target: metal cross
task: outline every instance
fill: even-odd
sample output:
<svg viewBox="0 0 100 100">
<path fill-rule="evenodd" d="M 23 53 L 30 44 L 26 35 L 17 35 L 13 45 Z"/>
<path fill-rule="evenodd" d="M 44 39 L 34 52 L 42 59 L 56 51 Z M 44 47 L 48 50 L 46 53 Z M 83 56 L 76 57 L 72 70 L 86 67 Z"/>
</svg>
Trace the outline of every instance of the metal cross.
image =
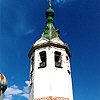
<svg viewBox="0 0 100 100">
<path fill-rule="evenodd" d="M 49 0 L 49 5 L 51 8 L 51 0 Z"/>
</svg>

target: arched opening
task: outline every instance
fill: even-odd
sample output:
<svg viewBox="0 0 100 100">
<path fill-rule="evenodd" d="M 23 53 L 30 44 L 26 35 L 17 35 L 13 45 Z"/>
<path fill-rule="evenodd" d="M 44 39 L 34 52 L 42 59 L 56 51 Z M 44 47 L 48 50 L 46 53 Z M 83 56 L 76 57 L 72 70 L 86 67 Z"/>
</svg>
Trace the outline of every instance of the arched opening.
<svg viewBox="0 0 100 100">
<path fill-rule="evenodd" d="M 46 67 L 46 51 L 43 51 L 39 53 L 41 61 L 40 64 L 41 65 L 37 68 L 42 68 Z"/>
<path fill-rule="evenodd" d="M 55 51 L 55 67 L 60 68 L 62 68 L 62 65 L 61 67 L 62 61 L 61 52 Z"/>
</svg>

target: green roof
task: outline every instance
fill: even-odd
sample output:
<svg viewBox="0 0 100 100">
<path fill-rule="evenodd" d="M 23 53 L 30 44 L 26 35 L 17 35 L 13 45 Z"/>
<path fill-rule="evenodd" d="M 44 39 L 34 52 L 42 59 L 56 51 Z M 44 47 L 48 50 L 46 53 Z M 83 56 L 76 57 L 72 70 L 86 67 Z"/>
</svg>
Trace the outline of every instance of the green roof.
<svg viewBox="0 0 100 100">
<path fill-rule="evenodd" d="M 57 31 L 55 29 L 52 23 L 50 23 L 46 25 L 44 29 L 43 37 L 44 37 L 50 40 L 53 38 L 59 37 L 59 35 Z"/>
<path fill-rule="evenodd" d="M 55 29 L 54 24 L 54 11 L 52 7 L 49 7 L 46 11 L 46 24 L 44 30 L 44 32 L 42 36 L 45 38 L 49 39 L 49 40 L 56 37 L 59 37 L 59 33 L 58 30 Z"/>
<path fill-rule="evenodd" d="M 54 13 L 54 9 L 53 11 L 52 7 L 49 7 L 46 12 L 50 13 Z"/>
</svg>

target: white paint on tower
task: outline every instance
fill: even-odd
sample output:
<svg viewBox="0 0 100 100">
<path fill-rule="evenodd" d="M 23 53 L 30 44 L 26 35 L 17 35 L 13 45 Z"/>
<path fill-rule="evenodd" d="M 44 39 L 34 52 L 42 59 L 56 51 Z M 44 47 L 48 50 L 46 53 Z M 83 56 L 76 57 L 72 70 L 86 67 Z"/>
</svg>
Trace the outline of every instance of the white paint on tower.
<svg viewBox="0 0 100 100">
<path fill-rule="evenodd" d="M 69 100 L 73 100 L 72 87 L 71 76 L 70 71 L 71 73 L 70 68 L 70 64 L 69 57 L 64 48 L 60 48 L 52 46 L 46 46 L 48 47 L 39 48 L 35 50 L 34 55 L 34 71 L 33 69 L 31 80 L 32 78 L 32 84 L 31 88 L 30 97 L 32 96 L 32 99 L 29 100 L 32 100 L 36 98 L 40 98 L 44 97 L 53 96 L 60 97 L 69 98 Z M 60 67 L 62 68 L 56 67 L 55 66 L 55 51 L 60 52 L 61 54 L 61 65 Z M 43 68 L 39 68 L 40 66 L 41 60 L 40 56 L 40 52 L 42 52 L 45 51 L 46 53 L 46 66 Z M 57 44 L 57 43 L 64 44 L 60 39 L 56 38 L 55 38 L 51 41 L 53 42 Z M 37 40 L 35 46 L 37 45 L 41 45 L 44 41 L 44 40 L 43 38 L 43 42 L 41 38 L 41 43 L 38 39 L 38 43 Z M 31 58 L 32 60 L 32 55 Z M 31 70 L 32 72 L 32 67 Z"/>
</svg>

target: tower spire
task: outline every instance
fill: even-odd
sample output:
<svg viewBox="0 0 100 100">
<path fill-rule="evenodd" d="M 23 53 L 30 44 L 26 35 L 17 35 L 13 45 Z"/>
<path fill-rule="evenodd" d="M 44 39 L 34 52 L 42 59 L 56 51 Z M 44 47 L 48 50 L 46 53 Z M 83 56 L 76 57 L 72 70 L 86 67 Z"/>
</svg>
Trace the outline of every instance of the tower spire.
<svg viewBox="0 0 100 100">
<path fill-rule="evenodd" d="M 54 25 L 54 11 L 52 7 L 52 0 L 48 0 L 49 4 L 49 7 L 46 12 L 46 16 L 47 20 L 46 23 L 53 23 Z"/>
<path fill-rule="evenodd" d="M 59 31 L 55 29 L 54 24 L 54 17 L 55 13 L 52 7 L 52 0 L 48 0 L 49 4 L 49 8 L 46 10 L 46 24 L 44 30 L 44 34 L 42 36 L 50 40 L 53 38 L 58 37 L 59 37 Z"/>
<path fill-rule="evenodd" d="M 52 5 L 52 1 L 50 0 L 49 1 L 49 7 L 53 6 Z"/>
</svg>

